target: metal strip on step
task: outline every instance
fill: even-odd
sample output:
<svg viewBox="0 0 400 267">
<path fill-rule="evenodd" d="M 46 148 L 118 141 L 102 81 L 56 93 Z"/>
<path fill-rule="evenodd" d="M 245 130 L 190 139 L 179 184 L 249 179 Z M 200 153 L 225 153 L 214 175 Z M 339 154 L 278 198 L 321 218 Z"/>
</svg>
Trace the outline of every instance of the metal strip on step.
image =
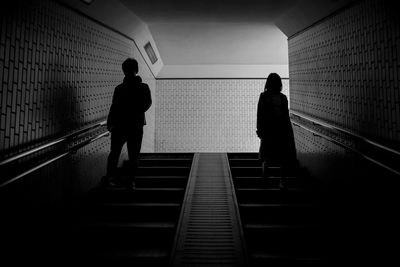
<svg viewBox="0 0 400 267">
<path fill-rule="evenodd" d="M 202 153 L 195 155 L 182 209 L 171 259 L 171 266 L 246 266 L 247 261 L 245 248 L 236 199 L 232 183 L 227 155 L 219 153 Z"/>
</svg>

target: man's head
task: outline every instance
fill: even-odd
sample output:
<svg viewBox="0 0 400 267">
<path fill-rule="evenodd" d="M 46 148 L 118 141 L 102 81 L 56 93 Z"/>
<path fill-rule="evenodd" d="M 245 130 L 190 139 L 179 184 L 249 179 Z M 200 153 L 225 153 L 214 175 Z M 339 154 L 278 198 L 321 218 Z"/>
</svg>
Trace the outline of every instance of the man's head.
<svg viewBox="0 0 400 267">
<path fill-rule="evenodd" d="M 122 65 L 122 69 L 126 77 L 127 76 L 132 75 L 136 75 L 138 72 L 138 63 L 135 59 L 131 58 L 129 58 L 125 60 Z"/>
</svg>

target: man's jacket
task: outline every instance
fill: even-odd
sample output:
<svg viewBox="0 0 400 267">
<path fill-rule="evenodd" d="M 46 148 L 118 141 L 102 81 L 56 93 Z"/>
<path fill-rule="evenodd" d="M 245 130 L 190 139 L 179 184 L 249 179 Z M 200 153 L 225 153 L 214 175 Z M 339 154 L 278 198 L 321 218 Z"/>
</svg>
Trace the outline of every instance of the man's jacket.
<svg viewBox="0 0 400 267">
<path fill-rule="evenodd" d="M 126 76 L 122 84 L 118 85 L 115 89 L 111 106 L 107 121 L 107 129 L 111 131 L 115 130 L 125 132 L 136 129 L 146 124 L 145 113 L 151 106 L 152 102 L 150 90 L 147 84 L 143 83 L 140 76 Z"/>
</svg>

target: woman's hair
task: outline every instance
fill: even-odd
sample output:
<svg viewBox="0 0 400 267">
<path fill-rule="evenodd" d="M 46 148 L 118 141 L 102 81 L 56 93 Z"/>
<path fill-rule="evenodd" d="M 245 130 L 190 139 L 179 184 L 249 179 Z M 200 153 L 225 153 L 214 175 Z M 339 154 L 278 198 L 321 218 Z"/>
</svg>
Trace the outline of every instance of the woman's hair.
<svg viewBox="0 0 400 267">
<path fill-rule="evenodd" d="M 282 88 L 282 82 L 280 76 L 276 73 L 271 73 L 267 78 L 264 89 L 269 92 L 273 92 L 278 93 L 276 92 L 281 92 Z"/>
</svg>

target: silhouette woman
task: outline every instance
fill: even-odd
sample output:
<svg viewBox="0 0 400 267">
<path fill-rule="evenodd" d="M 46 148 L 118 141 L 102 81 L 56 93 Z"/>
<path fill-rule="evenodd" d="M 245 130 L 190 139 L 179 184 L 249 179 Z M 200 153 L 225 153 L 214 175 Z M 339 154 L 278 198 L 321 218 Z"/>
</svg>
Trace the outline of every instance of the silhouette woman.
<svg viewBox="0 0 400 267">
<path fill-rule="evenodd" d="M 285 186 L 286 176 L 288 167 L 297 163 L 296 156 L 296 152 L 292 127 L 289 117 L 288 106 L 288 102 L 286 96 L 281 93 L 282 87 L 282 82 L 280 76 L 275 73 L 271 73 L 267 78 L 264 90 L 260 95 L 258 104 L 257 115 L 257 134 L 261 141 L 259 153 L 259 158 L 262 163 L 263 175 L 265 178 L 269 178 L 268 166 L 277 165 L 281 167 L 281 177 L 279 187 L 284 190 Z"/>
</svg>

